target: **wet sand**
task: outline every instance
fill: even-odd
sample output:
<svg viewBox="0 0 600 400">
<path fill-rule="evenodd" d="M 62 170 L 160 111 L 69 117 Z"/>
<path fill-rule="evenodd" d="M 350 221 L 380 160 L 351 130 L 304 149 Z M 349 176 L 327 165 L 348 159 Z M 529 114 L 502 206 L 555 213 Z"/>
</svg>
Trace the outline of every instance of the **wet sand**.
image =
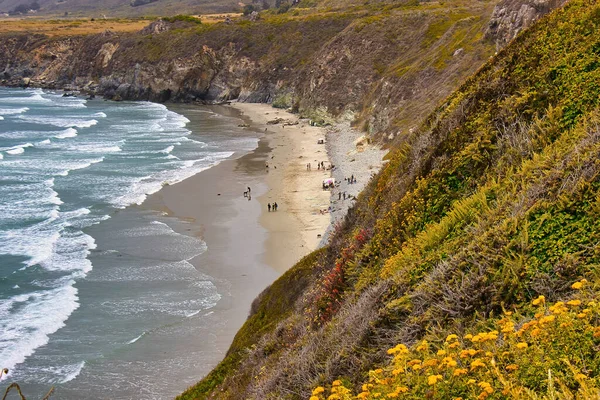
<svg viewBox="0 0 600 400">
<path fill-rule="evenodd" d="M 329 206 L 330 191 L 322 191 L 322 180 L 331 176 L 330 171 L 317 170 L 317 162 L 323 161 L 329 166 L 325 145 L 317 144 L 317 139 L 325 136 L 324 129 L 307 126 L 305 122 L 292 126 L 268 125 L 267 121 L 277 117 L 292 121 L 298 120 L 296 116 L 263 104 L 234 104 L 234 107 L 216 108 L 212 110 L 236 118 L 248 126 L 243 131 L 260 138 L 257 149 L 245 155 L 234 154 L 231 158 L 180 183 L 166 187 L 149 197 L 142 207 L 160 211 L 173 217 L 190 222 L 187 235 L 196 235 L 206 242 L 208 250 L 190 261 L 199 271 L 211 277 L 222 298 L 211 311 L 210 320 L 216 322 L 204 332 L 204 337 L 190 338 L 190 346 L 208 354 L 214 354 L 214 363 L 199 367 L 198 380 L 208 373 L 225 355 L 235 335 L 246 319 L 252 302 L 257 295 L 300 259 L 318 246 L 330 220 L 330 215 L 318 213 Z M 194 107 L 173 107 L 173 111 L 183 114 L 191 121 L 188 128 L 194 131 Z M 266 204 L 276 202 L 279 206 L 278 212 L 268 212 Z M 251 198 L 244 197 L 243 193 L 249 185 Z M 310 161 L 312 169 L 307 172 L 306 165 Z"/>
</svg>

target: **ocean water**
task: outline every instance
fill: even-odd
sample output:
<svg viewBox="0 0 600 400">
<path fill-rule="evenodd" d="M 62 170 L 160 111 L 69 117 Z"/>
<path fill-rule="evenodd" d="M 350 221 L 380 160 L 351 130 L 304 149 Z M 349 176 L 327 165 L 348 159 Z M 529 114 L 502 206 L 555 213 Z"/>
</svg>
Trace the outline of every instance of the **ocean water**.
<svg viewBox="0 0 600 400">
<path fill-rule="evenodd" d="M 164 185 L 178 182 L 214 165 L 238 152 L 248 151 L 256 146 L 256 138 L 235 135 L 237 121 L 204 109 L 205 121 L 192 132 L 185 117 L 155 103 L 87 101 L 42 91 L 0 88 L 0 368 L 10 368 L 9 381 L 17 381 L 24 387 L 28 396 L 39 397 L 52 385 L 57 385 L 58 398 L 167 398 L 183 389 L 179 383 L 157 378 L 160 370 L 184 375 L 189 366 L 202 361 L 202 355 L 179 346 L 177 340 L 191 334 L 185 319 L 209 315 L 220 297 L 211 277 L 200 273 L 189 263 L 190 259 L 206 251 L 207 247 L 199 238 L 178 233 L 186 231 L 186 223 L 135 206 Z M 154 341 L 147 345 L 145 338 L 151 335 Z M 167 352 L 178 357 L 164 357 Z"/>
</svg>

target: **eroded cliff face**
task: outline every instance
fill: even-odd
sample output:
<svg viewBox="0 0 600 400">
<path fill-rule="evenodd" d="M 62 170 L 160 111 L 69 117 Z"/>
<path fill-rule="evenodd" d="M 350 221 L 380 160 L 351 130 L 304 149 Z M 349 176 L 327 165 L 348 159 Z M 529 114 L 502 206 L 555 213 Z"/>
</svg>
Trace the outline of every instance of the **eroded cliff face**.
<svg viewBox="0 0 600 400">
<path fill-rule="evenodd" d="M 293 109 L 320 123 L 330 122 L 337 118 L 347 118 L 384 141 L 400 137 L 416 125 L 494 53 L 494 42 L 500 47 L 533 20 L 560 4 L 563 0 L 505 0 L 499 4 L 478 2 L 468 6 L 449 4 L 443 7 L 427 3 L 365 8 L 353 11 L 295 16 L 271 16 L 255 22 L 246 21 L 208 26 L 188 26 L 158 22 L 136 34 L 119 34 L 107 31 L 100 35 L 50 38 L 39 35 L 4 35 L 0 41 L 1 84 L 17 86 L 25 84 L 56 89 L 76 89 L 113 99 L 189 102 L 210 102 L 236 99 L 247 102 L 266 102 Z"/>
<path fill-rule="evenodd" d="M 530 26 L 539 18 L 556 8 L 565 5 L 568 0 L 503 0 L 494 9 L 486 35 L 495 40 L 498 49 L 502 48 L 518 35 L 523 30 Z"/>
</svg>

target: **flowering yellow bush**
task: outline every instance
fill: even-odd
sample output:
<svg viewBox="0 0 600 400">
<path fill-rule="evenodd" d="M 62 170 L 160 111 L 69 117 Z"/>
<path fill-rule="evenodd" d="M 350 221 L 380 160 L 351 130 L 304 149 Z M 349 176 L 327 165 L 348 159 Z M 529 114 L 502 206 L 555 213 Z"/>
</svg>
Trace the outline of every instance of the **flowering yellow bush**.
<svg viewBox="0 0 600 400">
<path fill-rule="evenodd" d="M 394 398 L 417 399 L 429 398 L 448 399 L 551 399 L 600 398 L 598 380 L 600 376 L 600 307 L 594 296 L 585 292 L 586 280 L 573 283 L 572 288 L 576 290 L 576 298 L 548 305 L 542 295 L 531 302 L 535 314 L 533 318 L 517 313 L 505 312 L 503 318 L 494 320 L 492 329 L 461 336 L 452 333 L 445 338 L 430 337 L 410 348 L 402 343 L 386 351 L 392 357 L 387 367 L 369 371 L 368 383 L 363 384 L 360 391 L 355 396 L 352 386 L 338 380 L 334 382 L 328 394 L 324 387 L 318 387 L 312 394 L 311 400 L 336 399 L 383 399 Z"/>
</svg>

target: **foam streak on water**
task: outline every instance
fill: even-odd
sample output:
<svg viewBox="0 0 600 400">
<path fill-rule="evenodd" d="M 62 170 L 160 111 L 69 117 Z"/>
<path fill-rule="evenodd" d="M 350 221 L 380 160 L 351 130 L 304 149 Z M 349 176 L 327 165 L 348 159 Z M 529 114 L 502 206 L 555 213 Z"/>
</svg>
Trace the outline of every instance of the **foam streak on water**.
<svg viewBox="0 0 600 400">
<path fill-rule="evenodd" d="M 27 361 L 40 347 L 50 343 L 54 334 L 68 323 L 69 318 L 80 306 L 79 282 L 86 279 L 93 267 L 89 257 L 97 246 L 94 238 L 85 231 L 107 219 L 118 209 L 143 202 L 147 195 L 156 192 L 164 185 L 179 182 L 231 156 L 233 147 L 216 147 L 191 136 L 186 126 L 188 119 L 159 104 L 136 102 L 118 104 L 84 100 L 36 90 L 0 89 L 0 193 L 0 361 L 17 376 L 27 380 L 29 374 L 49 377 L 43 382 L 64 383 L 72 381 L 87 367 L 86 360 L 74 356 L 66 360 L 50 360 L 51 366 L 29 365 Z M 161 264 L 151 273 L 190 275 L 195 285 L 189 289 L 213 294 L 190 301 L 173 297 L 172 302 L 148 298 L 113 305 L 115 314 L 132 311 L 166 313 L 182 318 L 191 317 L 215 304 L 218 298 L 209 282 L 200 278 L 187 259 L 205 251 L 205 247 L 194 242 L 195 253 L 187 254 L 185 249 L 172 245 L 184 257 Z M 153 229 L 140 231 L 180 243 L 186 242 L 156 222 Z M 132 344 L 142 340 L 143 334 L 128 342 Z M 134 235 L 126 240 L 136 240 Z"/>
</svg>

